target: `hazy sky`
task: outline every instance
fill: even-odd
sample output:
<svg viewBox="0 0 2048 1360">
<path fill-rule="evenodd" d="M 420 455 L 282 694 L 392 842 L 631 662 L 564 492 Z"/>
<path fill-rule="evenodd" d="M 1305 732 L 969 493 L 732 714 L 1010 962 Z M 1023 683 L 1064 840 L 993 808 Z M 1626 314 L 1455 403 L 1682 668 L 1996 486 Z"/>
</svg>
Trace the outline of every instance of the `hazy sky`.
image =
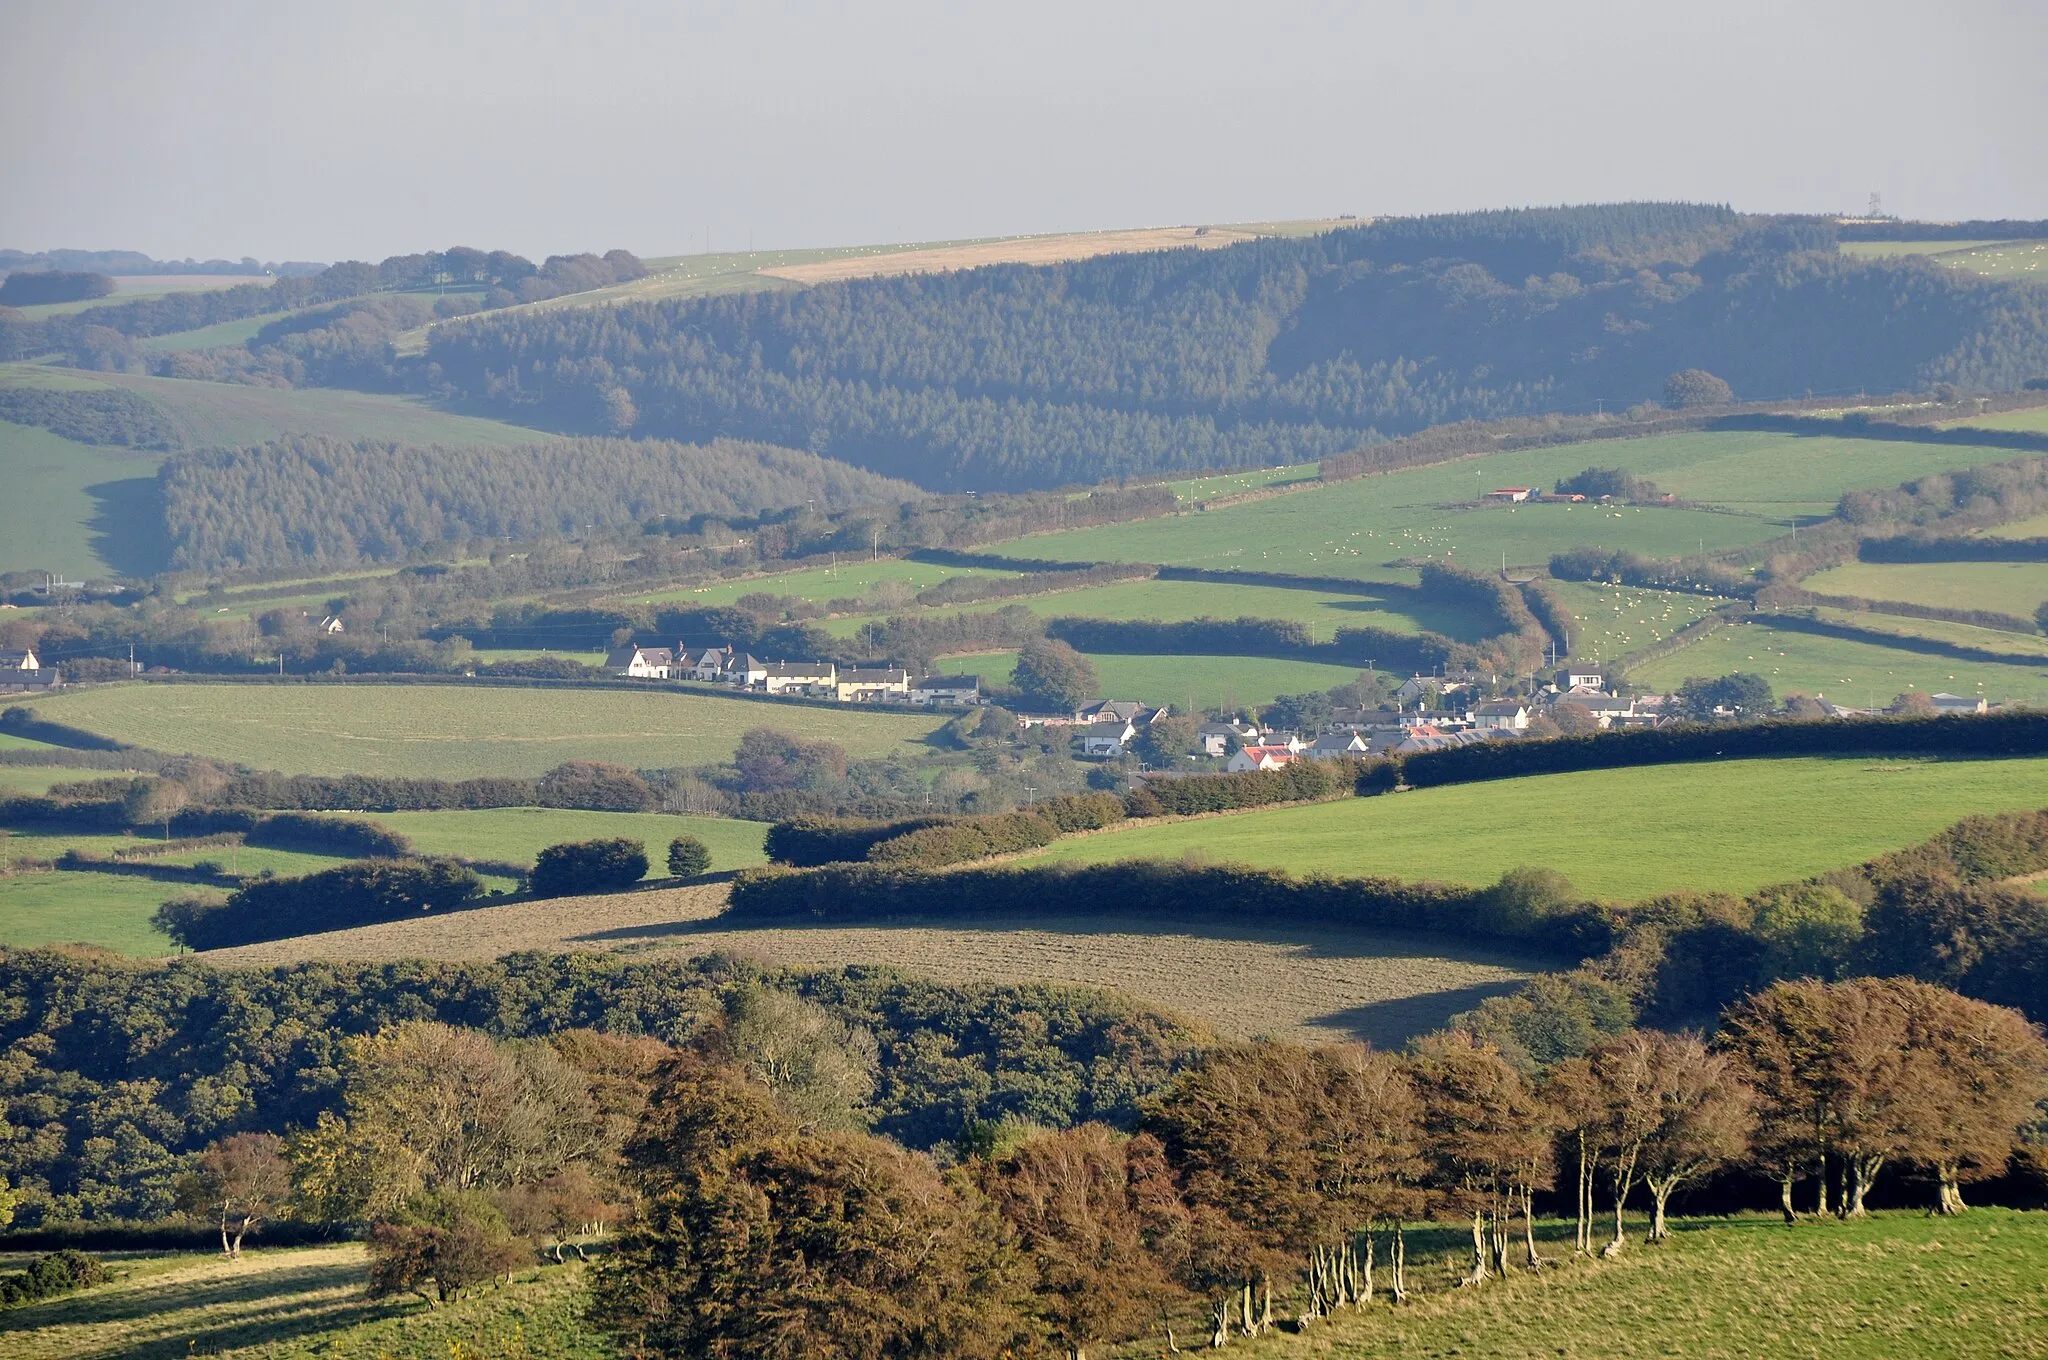
<svg viewBox="0 0 2048 1360">
<path fill-rule="evenodd" d="M 174 3 L 8 0 L 0 30 L 0 247 L 137 248 L 163 257 L 368 258 L 459 243 L 531 254 L 622 247 L 654 254 L 738 248 L 962 237 L 1097 227 L 1386 213 L 1644 197 L 1725 201 L 1745 210 L 1860 210 L 1875 189 L 1892 212 L 1915 217 L 2048 217 L 2048 5 L 2044 0 L 1622 3 L 1112 3 L 575 3 Z"/>
</svg>

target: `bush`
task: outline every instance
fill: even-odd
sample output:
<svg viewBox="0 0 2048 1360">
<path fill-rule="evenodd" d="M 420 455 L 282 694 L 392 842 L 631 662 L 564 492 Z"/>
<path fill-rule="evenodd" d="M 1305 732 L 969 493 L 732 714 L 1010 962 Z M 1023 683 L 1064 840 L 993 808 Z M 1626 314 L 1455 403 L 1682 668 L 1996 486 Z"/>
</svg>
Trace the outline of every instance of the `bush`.
<svg viewBox="0 0 2048 1360">
<path fill-rule="evenodd" d="M 626 838 L 604 838 L 548 846 L 538 854 L 528 887 L 534 897 L 556 897 L 622 890 L 639 882 L 648 873 L 649 863 L 643 843 Z"/>
<path fill-rule="evenodd" d="M 672 840 L 668 848 L 666 861 L 669 872 L 672 876 L 685 878 L 698 876 L 710 870 L 711 857 L 708 848 L 700 839 L 688 836 L 678 836 Z"/>
<path fill-rule="evenodd" d="M 1110 793 L 1058 797 L 1024 811 L 965 818 L 917 830 L 874 844 L 866 856 L 870 862 L 904 868 L 933 868 L 1047 845 L 1067 833 L 1110 825 L 1126 817 L 1124 800 Z"/>
<path fill-rule="evenodd" d="M 954 820 L 951 816 L 934 816 L 888 821 L 818 817 L 797 817 L 775 823 L 766 834 L 763 848 L 771 861 L 795 867 L 817 867 L 828 863 L 861 861 L 876 844 Z"/>
<path fill-rule="evenodd" d="M 1148 780 L 1126 799 L 1129 816 L 1143 817 L 1205 813 L 1382 791 L 1363 787 L 1370 772 L 1378 767 L 1393 768 L 1390 762 L 1298 761 L 1275 770 Z"/>
<path fill-rule="evenodd" d="M 26 1270 L 0 1278 L 0 1306 L 10 1306 L 53 1297 L 103 1283 L 107 1278 L 105 1269 L 96 1258 L 73 1249 L 64 1249 L 39 1257 Z"/>
<path fill-rule="evenodd" d="M 152 919 L 159 928 L 190 949 L 208 949 L 342 929 L 411 917 L 425 912 L 460 908 L 481 893 L 482 883 L 475 873 L 453 859 L 428 858 L 408 860 L 368 860 L 296 878 L 262 879 L 246 884 L 218 905 L 196 897 L 166 903 Z"/>
<path fill-rule="evenodd" d="M 647 811 L 655 806 L 657 800 L 651 787 L 639 775 L 621 766 L 595 761 L 572 761 L 556 767 L 542 776 L 538 784 L 538 800 L 542 806 L 607 811 Z"/>
<path fill-rule="evenodd" d="M 1677 410 L 1733 404 L 1734 400 L 1733 390 L 1726 381 L 1702 369 L 1694 368 L 1672 373 L 1667 380 L 1664 389 L 1664 404 Z"/>
<path fill-rule="evenodd" d="M 263 817 L 244 837 L 250 845 L 365 858 L 396 859 L 410 855 L 413 849 L 407 837 L 366 820 L 335 817 L 324 817 L 288 812 Z"/>
</svg>

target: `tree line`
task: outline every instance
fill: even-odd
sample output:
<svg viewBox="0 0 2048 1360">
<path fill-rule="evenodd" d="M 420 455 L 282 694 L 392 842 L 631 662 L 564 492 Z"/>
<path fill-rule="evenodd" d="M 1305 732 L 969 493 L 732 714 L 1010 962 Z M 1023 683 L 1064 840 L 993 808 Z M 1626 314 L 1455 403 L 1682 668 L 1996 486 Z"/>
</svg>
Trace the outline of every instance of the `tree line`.
<svg viewBox="0 0 2048 1360">
<path fill-rule="evenodd" d="M 2042 367 L 2048 307 L 2036 292 L 1911 260 L 1843 258 L 1826 230 L 1743 221 L 1716 209 L 1618 206 L 1432 219 L 1428 231 L 1389 222 L 1297 240 L 900 280 L 859 281 L 790 293 L 679 300 L 498 318 L 437 330 L 426 360 L 456 393 L 581 429 L 611 430 L 626 409 L 641 432 L 679 439 L 725 432 L 820 452 L 935 488 L 1040 486 L 1170 470 L 1305 461 L 1446 422 L 1658 398 L 1670 373 L 1705 367 L 1756 398 L 1818 391 L 1923 389 L 1939 380 L 1979 389 L 2013 390 Z M 1595 354 L 1589 364 L 1559 365 L 1563 353 Z"/>
</svg>

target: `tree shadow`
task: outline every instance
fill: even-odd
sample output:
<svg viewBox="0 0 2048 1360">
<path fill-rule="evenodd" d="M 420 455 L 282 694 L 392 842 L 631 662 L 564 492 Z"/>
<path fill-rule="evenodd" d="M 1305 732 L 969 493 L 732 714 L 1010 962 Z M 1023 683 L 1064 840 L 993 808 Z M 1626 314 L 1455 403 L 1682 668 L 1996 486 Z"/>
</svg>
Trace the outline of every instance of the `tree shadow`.
<svg viewBox="0 0 2048 1360">
<path fill-rule="evenodd" d="M 1514 993 L 1524 984 L 1518 979 L 1505 979 L 1498 982 L 1480 984 L 1454 989 L 1380 1001 L 1308 1018 L 1302 1023 L 1319 1028 L 1339 1031 L 1380 1049 L 1397 1050 L 1412 1036 L 1441 1028 L 1452 1016 L 1474 1008 L 1487 999 Z"/>
<path fill-rule="evenodd" d="M 199 1320 L 180 1332 L 176 1344 L 165 1343 L 165 1354 L 186 1354 L 186 1341 L 197 1337 L 204 1351 L 209 1336 L 225 1342 L 235 1333 L 261 1327 L 266 1339 L 282 1339 L 324 1331 L 391 1312 L 392 1304 L 371 1300 L 360 1292 L 366 1274 L 359 1262 L 340 1262 L 265 1270 L 259 1258 L 248 1275 L 219 1277 L 196 1281 L 169 1277 L 137 1288 L 59 1297 L 0 1311 L 0 1335 L 46 1328 L 86 1326 L 133 1322 L 162 1314 L 274 1300 L 279 1316 L 260 1311 L 211 1321 Z M 353 1295 L 315 1307 L 293 1296 L 346 1286 L 357 1287 Z M 301 1316 L 282 1316 L 283 1310 L 292 1310 Z"/>
<path fill-rule="evenodd" d="M 164 509 L 159 480 L 154 477 L 136 477 L 98 483 L 84 488 L 95 501 L 95 512 L 87 524 L 92 550 L 118 575 L 137 578 L 153 576 L 167 569 L 173 547 L 164 523 Z"/>
</svg>

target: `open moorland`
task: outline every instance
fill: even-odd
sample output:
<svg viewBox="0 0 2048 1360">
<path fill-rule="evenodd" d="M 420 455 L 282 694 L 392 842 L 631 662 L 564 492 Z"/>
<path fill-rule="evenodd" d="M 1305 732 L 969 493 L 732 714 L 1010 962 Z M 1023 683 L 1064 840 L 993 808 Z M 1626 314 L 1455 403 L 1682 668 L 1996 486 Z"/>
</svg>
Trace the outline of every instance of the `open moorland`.
<svg viewBox="0 0 2048 1360">
<path fill-rule="evenodd" d="M 1801 758 L 1718 762 L 1570 773 L 1418 790 L 1400 794 L 1108 830 L 1061 841 L 1028 861 L 1091 863 L 1141 857 L 1244 862 L 1296 871 L 1485 884 L 1517 865 L 1541 865 L 1562 871 L 1582 893 L 1619 901 L 1679 890 L 1746 892 L 1767 884 L 1800 879 L 1913 843 L 1970 813 L 2048 806 L 2048 759 L 1941 761 Z"/>
<path fill-rule="evenodd" d="M 1157 920 L 1083 917 L 981 922 L 971 926 L 919 925 L 736 928 L 716 919 L 726 899 L 723 885 L 509 904 L 214 951 L 203 956 L 226 965 L 274 965 L 304 960 L 491 959 L 514 951 L 619 950 L 731 955 L 800 968 L 885 965 L 950 984 L 1056 982 L 1113 988 L 1204 1022 L 1220 1034 L 1241 1039 L 1263 1034 L 1309 1041 L 1360 1038 L 1391 1048 L 1492 996 L 1508 993 L 1547 961 L 1506 950 L 1430 936 L 1285 925 L 1206 923 L 1186 930 Z"/>
<path fill-rule="evenodd" d="M 639 769 L 715 763 L 731 756 L 744 730 L 768 725 L 806 739 L 831 740 L 856 755 L 882 755 L 926 737 L 944 717 L 759 702 L 706 694 L 669 691 L 561 690 L 450 685 L 382 685 L 125 684 L 50 696 L 36 701 L 41 714 L 136 746 L 212 756 L 256 768 L 315 774 L 355 773 L 456 779 L 484 775 L 536 775 L 571 759 L 604 760 Z"/>
</svg>

